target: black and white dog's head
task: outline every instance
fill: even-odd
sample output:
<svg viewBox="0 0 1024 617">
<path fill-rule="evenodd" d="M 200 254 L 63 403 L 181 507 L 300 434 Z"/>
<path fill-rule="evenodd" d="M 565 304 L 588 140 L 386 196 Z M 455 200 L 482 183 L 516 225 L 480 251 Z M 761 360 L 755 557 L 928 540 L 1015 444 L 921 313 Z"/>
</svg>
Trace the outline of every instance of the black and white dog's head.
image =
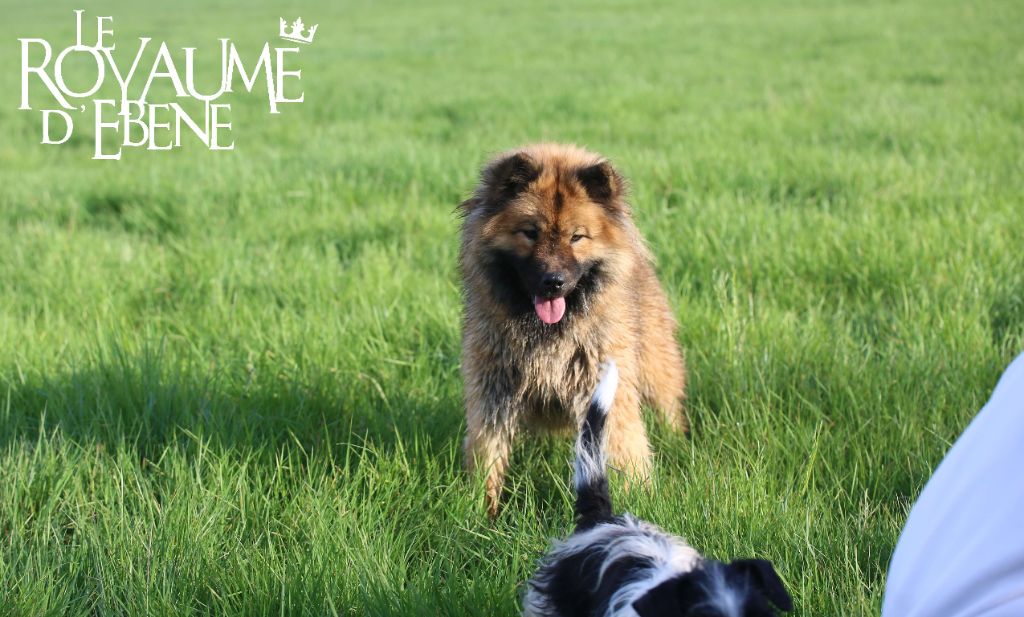
<svg viewBox="0 0 1024 617">
<path fill-rule="evenodd" d="M 569 538 L 556 544 L 543 560 L 537 574 L 529 581 L 524 600 L 524 616 L 535 617 L 773 617 L 777 610 L 792 611 L 792 602 L 772 564 L 767 560 L 747 559 L 725 563 L 703 557 L 685 541 L 629 514 L 613 515 L 606 473 L 604 423 L 616 391 L 618 375 L 614 362 L 609 362 L 592 400 L 576 445 L 575 483 L 576 497 L 576 530 Z"/>
<path fill-rule="evenodd" d="M 702 617 L 774 617 L 777 608 L 786 611 L 792 610 L 791 600 L 770 561 L 759 559 L 738 560 L 727 564 L 718 561 L 705 559 L 700 561 L 696 567 L 688 572 L 674 576 L 648 591 L 632 604 L 633 611 L 640 617 L 674 617 L 679 616 Z"/>
</svg>

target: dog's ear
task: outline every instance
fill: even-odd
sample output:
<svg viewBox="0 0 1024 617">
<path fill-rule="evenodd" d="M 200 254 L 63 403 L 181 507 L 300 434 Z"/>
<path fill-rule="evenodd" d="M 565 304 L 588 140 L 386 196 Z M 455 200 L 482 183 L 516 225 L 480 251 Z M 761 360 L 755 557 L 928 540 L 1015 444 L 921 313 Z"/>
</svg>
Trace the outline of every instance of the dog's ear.
<svg viewBox="0 0 1024 617">
<path fill-rule="evenodd" d="M 633 603 L 632 607 L 639 617 L 666 617 L 684 614 L 678 598 L 678 592 L 679 578 L 670 579 L 651 589 Z"/>
<path fill-rule="evenodd" d="M 475 199 L 479 203 L 485 204 L 490 207 L 499 207 L 512 200 L 524 191 L 528 185 L 540 175 L 540 167 L 534 159 L 524 152 L 517 152 L 509 155 L 500 157 L 485 167 L 481 175 L 481 189 Z"/>
<path fill-rule="evenodd" d="M 602 161 L 593 165 L 579 169 L 576 173 L 576 177 L 587 193 L 590 199 L 607 207 L 617 209 L 623 207 L 621 200 L 625 191 L 625 182 L 608 161 Z"/>
<path fill-rule="evenodd" d="M 699 569 L 683 575 L 671 578 L 650 590 L 634 602 L 632 606 L 639 617 L 675 617 L 686 614 L 694 607 L 706 601 L 707 597 L 706 571 Z"/>
<path fill-rule="evenodd" d="M 745 559 L 731 562 L 727 567 L 730 573 L 740 576 L 748 581 L 761 592 L 763 596 L 779 609 L 787 612 L 793 609 L 792 601 L 781 580 L 770 561 L 762 559 Z"/>
</svg>

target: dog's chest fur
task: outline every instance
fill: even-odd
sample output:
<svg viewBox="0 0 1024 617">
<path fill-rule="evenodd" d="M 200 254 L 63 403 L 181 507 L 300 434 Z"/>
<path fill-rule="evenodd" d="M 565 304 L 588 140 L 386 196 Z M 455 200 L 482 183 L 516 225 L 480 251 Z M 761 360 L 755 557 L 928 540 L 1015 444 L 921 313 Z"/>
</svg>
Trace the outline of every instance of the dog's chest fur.
<svg viewBox="0 0 1024 617">
<path fill-rule="evenodd" d="M 496 328 L 492 338 L 493 350 L 500 358 L 499 363 L 505 365 L 511 378 L 509 392 L 521 414 L 520 419 L 530 425 L 551 430 L 562 428 L 576 429 L 598 375 L 598 366 L 603 356 L 604 333 L 593 320 L 570 318 L 554 327 L 542 324 L 532 314 L 520 319 L 509 319 Z"/>
<path fill-rule="evenodd" d="M 590 395 L 597 381 L 599 364 L 612 352 L 624 370 L 631 364 L 635 335 L 636 314 L 620 307 L 632 305 L 627 299 L 632 290 L 607 278 L 600 289 L 588 292 L 583 310 L 567 312 L 562 321 L 552 325 L 542 323 L 530 308 L 520 312 L 512 312 L 498 308 L 486 291 L 467 295 L 467 314 L 476 317 L 465 321 L 464 343 L 469 353 L 464 357 L 475 364 L 472 368 L 473 381 L 491 404 L 486 406 L 498 422 L 516 424 L 523 422 L 527 427 L 547 431 L 576 430 L 585 412 Z"/>
</svg>

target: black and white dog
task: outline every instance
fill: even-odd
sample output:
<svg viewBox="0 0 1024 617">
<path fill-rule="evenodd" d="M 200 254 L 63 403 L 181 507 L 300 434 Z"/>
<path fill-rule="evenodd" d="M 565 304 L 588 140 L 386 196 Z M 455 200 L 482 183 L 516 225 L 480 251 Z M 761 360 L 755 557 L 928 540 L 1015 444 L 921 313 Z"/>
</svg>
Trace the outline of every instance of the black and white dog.
<svg viewBox="0 0 1024 617">
<path fill-rule="evenodd" d="M 575 479 L 576 505 L 576 530 L 569 538 L 556 544 L 543 560 L 537 574 L 529 582 L 523 602 L 525 617 L 773 617 L 777 609 L 792 611 L 792 601 L 770 561 L 757 559 L 738 560 L 727 564 L 703 557 L 681 538 L 668 534 L 656 526 L 627 514 L 614 516 L 606 472 L 604 424 L 618 385 L 618 373 L 614 361 L 609 361 L 594 395 L 576 444 Z"/>
</svg>

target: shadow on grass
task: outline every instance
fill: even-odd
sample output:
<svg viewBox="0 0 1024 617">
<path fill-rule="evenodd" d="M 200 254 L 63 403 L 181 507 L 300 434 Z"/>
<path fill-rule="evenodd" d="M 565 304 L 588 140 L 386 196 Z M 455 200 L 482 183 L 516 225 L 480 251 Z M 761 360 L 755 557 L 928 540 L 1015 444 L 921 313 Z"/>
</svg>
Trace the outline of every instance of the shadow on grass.
<svg viewBox="0 0 1024 617">
<path fill-rule="evenodd" d="M 114 450 L 123 447 L 136 452 L 140 458 L 155 460 L 170 446 L 187 452 L 199 441 L 212 448 L 277 452 L 284 448 L 327 449 L 335 459 L 345 457 L 350 449 L 371 445 L 386 452 L 415 438 L 422 451 L 441 457 L 461 435 L 461 403 L 455 396 L 417 394 L 395 376 L 382 377 L 360 372 L 348 374 L 310 371 L 291 375 L 277 367 L 229 369 L 171 360 L 160 350 L 128 354 L 116 350 L 103 359 L 90 361 L 87 365 L 0 386 L 0 450 L 16 442 L 33 442 L 57 432 L 78 444 Z M 274 375 L 257 377 L 256 373 L 276 371 Z"/>
<path fill-rule="evenodd" d="M 20 510 L 19 544 L 5 552 L 27 562 L 43 561 L 45 572 L 1 578 L 30 609 L 36 582 L 65 595 L 53 601 L 68 614 L 93 602 L 122 602 L 140 613 L 142 604 L 169 597 L 182 614 L 331 614 L 404 615 L 429 614 L 512 614 L 515 589 L 543 546 L 530 546 L 523 556 L 511 549 L 515 520 L 496 527 L 486 522 L 480 488 L 460 480 L 461 408 L 454 380 L 423 364 L 381 370 L 377 374 L 318 372 L 315 363 L 283 372 L 279 358 L 249 371 L 174 361 L 159 351 L 132 354 L 106 353 L 82 366 L 0 385 L 0 453 L 25 471 L 5 497 Z M 154 542 L 157 565 L 148 571 L 150 549 L 146 542 Z M 91 572 L 106 571 L 102 581 Z"/>
<path fill-rule="evenodd" d="M 211 451 L 256 461 L 260 467 L 277 468 L 281 457 L 312 468 L 355 470 L 362 465 L 409 468 L 446 478 L 457 478 L 480 523 L 497 529 L 525 518 L 540 519 L 560 532 L 571 522 L 572 435 L 525 434 L 517 442 L 503 497 L 502 519 L 488 523 L 485 518 L 482 480 L 463 475 L 461 448 L 464 432 L 459 380 L 445 375 L 423 375 L 424 366 L 377 373 L 320 371 L 311 363 L 290 372 L 282 369 L 283 361 L 275 360 L 257 366 L 209 365 L 175 359 L 159 348 L 127 353 L 115 348 L 79 366 L 0 385 L 0 452 L 47 443 L 55 435 L 82 448 L 126 455 L 142 463 L 159 462 L 171 452 L 174 458 L 196 460 Z"/>
</svg>

